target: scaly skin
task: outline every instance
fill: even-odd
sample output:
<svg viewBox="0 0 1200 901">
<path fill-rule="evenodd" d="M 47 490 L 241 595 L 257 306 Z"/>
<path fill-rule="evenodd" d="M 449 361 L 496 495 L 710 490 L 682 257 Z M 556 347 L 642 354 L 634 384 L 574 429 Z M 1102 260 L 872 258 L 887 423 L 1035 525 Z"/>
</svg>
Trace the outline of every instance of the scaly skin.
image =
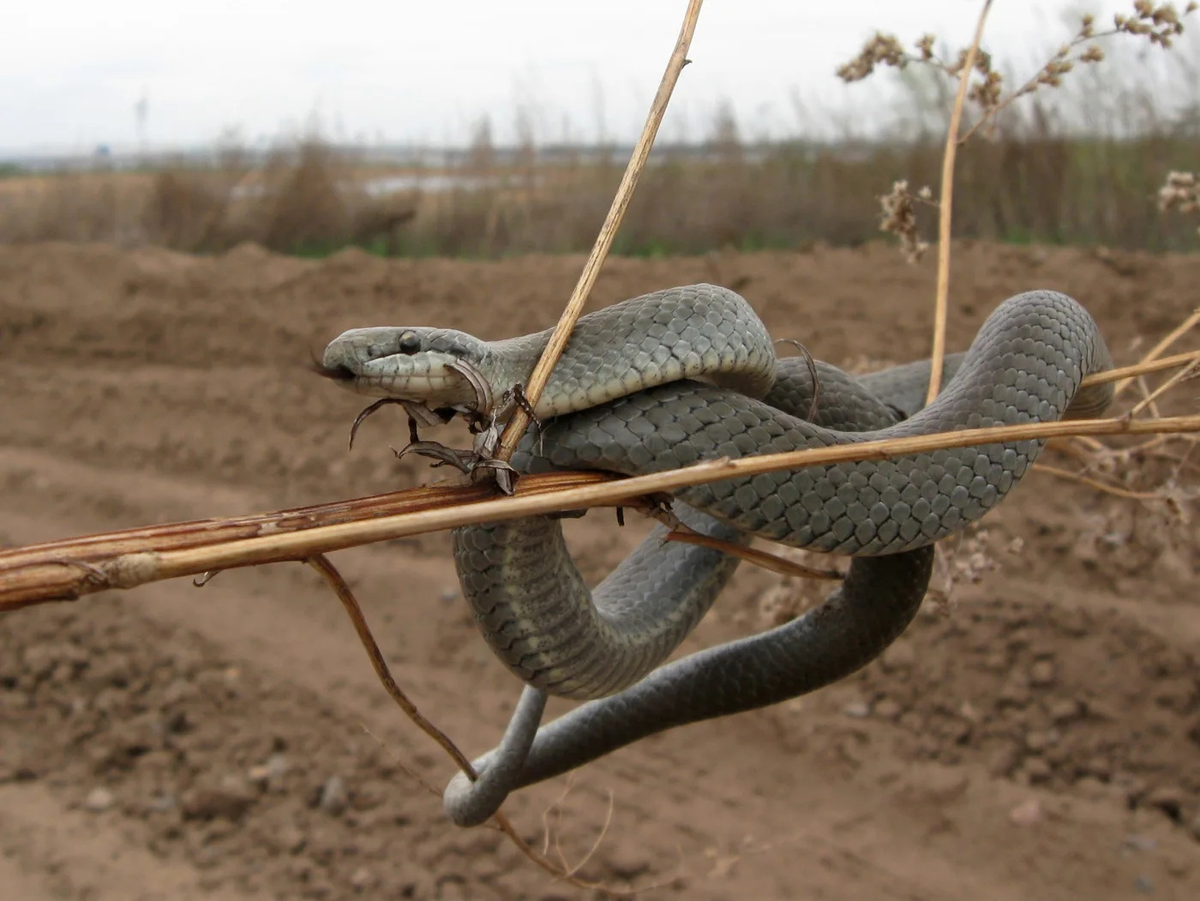
<svg viewBox="0 0 1200 901">
<path fill-rule="evenodd" d="M 725 480 L 677 491 L 677 507 L 701 529 L 727 538 L 759 535 L 799 547 L 853 555 L 847 581 L 821 607 L 780 629 L 697 654 L 656 670 L 704 613 L 737 565 L 719 554 L 695 547 L 641 547 L 592 595 L 579 577 L 555 521 L 537 518 L 455 530 L 455 554 L 463 589 L 493 650 L 530 685 L 500 749 L 479 761 L 484 777 L 474 785 L 459 777 L 446 790 L 447 811 L 464 826 L 486 820 L 511 789 L 552 776 L 660 729 L 778 702 L 840 679 L 879 654 L 911 622 L 928 582 L 934 541 L 979 519 L 1011 490 L 1041 450 L 1042 442 L 1021 441 Z M 814 423 L 804 419 L 812 393 L 806 369 L 792 362 L 762 377 L 761 325 L 731 291 L 695 286 L 656 293 L 583 318 L 542 407 L 557 414 L 513 461 L 520 470 L 601 469 L 633 475 L 666 470 L 704 460 L 1098 413 L 1112 396 L 1106 387 L 1079 392 L 1081 379 L 1112 365 L 1091 316 L 1070 298 L 1051 292 L 1031 292 L 1008 300 L 990 317 L 935 404 L 918 411 L 929 369 L 911 365 L 858 382 L 820 363 L 820 402 Z M 481 372 L 527 373 L 525 351 L 545 344 L 540 336 L 471 346 Z M 596 699 L 535 733 L 545 692 Z M 326 356 L 326 364 L 360 375 L 344 349 Z M 721 360 L 712 377 L 690 367 L 715 355 Z M 484 370 L 519 346 L 521 362 Z M 386 391 L 410 390 L 393 371 Z M 370 330 L 374 347 L 388 346 L 380 330 Z M 699 301 L 701 309 L 689 320 L 688 305 Z M 385 384 L 371 374 L 372 393 Z M 724 387 L 688 381 L 699 376 Z M 601 336 L 593 346 L 580 336 Z"/>
</svg>

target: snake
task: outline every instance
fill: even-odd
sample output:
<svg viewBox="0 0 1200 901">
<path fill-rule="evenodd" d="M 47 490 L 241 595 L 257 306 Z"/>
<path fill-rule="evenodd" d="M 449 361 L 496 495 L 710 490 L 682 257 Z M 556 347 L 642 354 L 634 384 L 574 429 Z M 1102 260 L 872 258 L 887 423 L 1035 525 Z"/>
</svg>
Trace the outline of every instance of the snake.
<svg viewBox="0 0 1200 901">
<path fill-rule="evenodd" d="M 457 528 L 451 536 L 460 584 L 484 639 L 526 686 L 499 747 L 475 761 L 478 779 L 457 775 L 444 792 L 445 810 L 459 826 L 486 821 L 512 790 L 553 777 L 658 731 L 781 702 L 843 678 L 877 657 L 912 621 L 929 587 L 935 542 L 977 521 L 1009 493 L 1036 459 L 1045 441 L 1024 439 L 718 480 L 673 491 L 673 521 L 705 536 L 739 545 L 758 537 L 800 548 L 851 556 L 844 580 L 823 604 L 772 630 L 663 663 L 703 617 L 732 576 L 741 558 L 710 547 L 665 541 L 661 524 L 592 591 L 588 588 L 565 543 L 560 516 L 536 516 Z M 570 469 L 641 475 L 699 462 L 955 430 L 1099 416 L 1112 400 L 1111 384 L 1080 384 L 1113 364 L 1099 329 L 1084 307 L 1064 294 L 1046 290 L 1024 292 L 996 306 L 965 353 L 947 356 L 940 394 L 925 406 L 931 364 L 925 360 L 858 377 L 810 357 L 777 357 L 771 336 L 747 300 L 726 287 L 691 284 L 646 294 L 582 316 L 532 411 L 540 426 L 525 436 L 511 462 L 520 473 Z M 502 417 L 494 399 L 526 383 L 551 331 L 491 342 L 451 329 L 388 326 L 347 330 L 327 346 L 320 370 L 356 393 L 419 403 L 433 410 Z M 549 724 L 540 725 L 548 694 L 587 701 Z"/>
</svg>

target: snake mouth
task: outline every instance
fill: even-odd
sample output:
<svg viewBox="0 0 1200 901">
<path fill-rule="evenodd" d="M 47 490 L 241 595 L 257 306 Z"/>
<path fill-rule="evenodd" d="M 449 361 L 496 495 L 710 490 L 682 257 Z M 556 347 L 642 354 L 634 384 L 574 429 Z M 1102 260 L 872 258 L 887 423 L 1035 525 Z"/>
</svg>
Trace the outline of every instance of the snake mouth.
<svg viewBox="0 0 1200 901">
<path fill-rule="evenodd" d="M 316 358 L 315 353 L 308 367 L 315 374 L 334 381 L 343 382 L 351 381 L 357 378 L 357 374 L 348 367 L 343 365 L 328 366 Z"/>
<path fill-rule="evenodd" d="M 401 353 L 362 362 L 326 362 L 313 359 L 308 367 L 318 375 L 338 383 L 355 394 L 381 397 L 420 403 L 432 410 L 447 410 L 484 415 L 492 414 L 495 398 L 491 386 L 481 371 L 474 365 L 451 355 L 429 353 L 415 365 L 411 365 L 412 355 Z"/>
</svg>

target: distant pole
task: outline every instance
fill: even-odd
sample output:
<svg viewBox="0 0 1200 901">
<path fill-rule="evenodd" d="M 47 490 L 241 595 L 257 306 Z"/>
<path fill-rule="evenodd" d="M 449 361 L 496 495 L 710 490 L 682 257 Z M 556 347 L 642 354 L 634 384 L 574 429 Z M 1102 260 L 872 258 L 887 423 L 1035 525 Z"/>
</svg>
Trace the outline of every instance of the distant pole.
<svg viewBox="0 0 1200 901">
<path fill-rule="evenodd" d="M 141 163 L 145 163 L 148 153 L 147 127 L 149 100 L 147 90 L 143 89 L 142 95 L 135 104 L 134 109 L 138 147 L 138 151 Z"/>
</svg>

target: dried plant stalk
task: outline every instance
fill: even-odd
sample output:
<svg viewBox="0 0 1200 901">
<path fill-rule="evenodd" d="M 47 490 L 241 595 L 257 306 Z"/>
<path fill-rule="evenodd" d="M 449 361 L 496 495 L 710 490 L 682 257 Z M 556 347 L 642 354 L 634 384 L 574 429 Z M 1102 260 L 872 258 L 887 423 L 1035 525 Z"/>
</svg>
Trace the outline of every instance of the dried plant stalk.
<svg viewBox="0 0 1200 901">
<path fill-rule="evenodd" d="M 687 55 L 703 1 L 690 0 L 681 30 L 640 135 L 609 210 L 577 283 L 543 353 L 536 364 L 524 389 L 531 407 L 535 406 L 548 380 L 551 371 L 561 355 L 613 243 L 646 163 L 678 77 L 687 63 Z M 503 432 L 497 458 L 504 461 L 509 460 L 531 419 L 523 408 L 518 407 Z"/>
<path fill-rule="evenodd" d="M 318 554 L 306 559 L 307 563 L 328 583 L 343 605 L 382 685 L 395 702 L 414 723 L 440 746 L 473 781 L 478 775 L 469 760 L 451 739 L 423 715 L 403 691 L 392 676 L 382 652 L 367 623 L 355 596 L 336 567 L 324 555 Z"/>
<path fill-rule="evenodd" d="M 1161 354 L 1188 332 L 1200 324 L 1200 307 L 1197 307 L 1183 322 L 1154 346 L 1143 358 L 1138 365 L 1142 366 L 1159 360 Z M 1130 372 L 1119 377 L 1121 379 L 1115 390 L 1115 396 L 1122 394 L 1138 375 L 1146 374 L 1147 370 L 1139 369 L 1135 372 Z M 1195 353 L 1176 355 L 1170 358 L 1165 358 L 1160 362 L 1166 362 L 1166 359 L 1181 361 L 1195 359 Z"/>
<path fill-rule="evenodd" d="M 1161 358 L 1160 353 L 1170 344 L 1165 338 L 1138 363 L 1105 371 L 1085 377 L 1081 383 L 1081 388 L 1113 381 L 1122 382 L 1114 389 L 1116 394 L 1121 393 L 1123 386 L 1140 376 L 1188 365 L 1200 358 L 1200 351 L 1188 352 Z M 1176 338 L 1200 321 L 1200 308 L 1198 308 L 1186 322 L 1172 333 Z"/>
<path fill-rule="evenodd" d="M 952 205 L 956 156 L 960 138 L 959 133 L 969 85 L 992 0 L 985 0 L 977 24 L 973 40 L 966 54 L 949 123 L 943 156 L 939 206 L 938 254 L 930 380 L 926 398 L 926 404 L 933 402 L 940 390 L 944 364 L 951 250 Z"/>
<path fill-rule="evenodd" d="M 622 503 L 709 481 L 822 464 L 878 459 L 969 445 L 1076 436 L 1200 433 L 1200 414 L 1149 420 L 1118 418 L 1039 423 L 964 430 L 743 458 L 710 461 L 682 469 L 625 479 L 599 481 L 570 488 L 519 492 L 516 497 L 441 503 L 437 508 L 298 529 L 246 538 L 225 538 L 207 545 L 159 550 L 149 538 L 124 543 L 118 553 L 104 552 L 106 535 L 0 552 L 0 611 L 51 600 L 69 599 L 111 588 L 128 588 L 154 581 L 204 573 L 212 570 L 307 558 L 327 551 L 477 523 Z"/>
</svg>

